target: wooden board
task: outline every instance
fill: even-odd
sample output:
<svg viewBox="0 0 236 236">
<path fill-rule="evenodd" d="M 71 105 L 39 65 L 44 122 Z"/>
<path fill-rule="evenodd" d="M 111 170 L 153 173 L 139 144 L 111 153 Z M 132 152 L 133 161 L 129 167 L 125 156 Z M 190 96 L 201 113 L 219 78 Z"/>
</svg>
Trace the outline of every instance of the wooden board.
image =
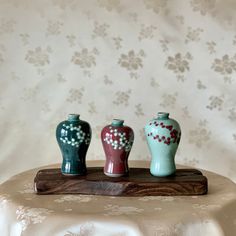
<svg viewBox="0 0 236 236">
<path fill-rule="evenodd" d="M 177 169 L 175 176 L 163 177 L 155 177 L 150 174 L 149 169 L 143 168 L 130 168 L 129 176 L 114 178 L 104 175 L 102 167 L 92 167 L 88 169 L 88 174 L 85 176 L 66 176 L 61 173 L 60 169 L 44 169 L 39 171 L 34 179 L 35 187 L 35 192 L 38 194 L 84 194 L 99 195 L 122 196 L 166 196 L 189 195 L 199 195 L 206 194 L 208 189 L 207 182 L 207 178 L 199 171 L 195 169 Z"/>
</svg>

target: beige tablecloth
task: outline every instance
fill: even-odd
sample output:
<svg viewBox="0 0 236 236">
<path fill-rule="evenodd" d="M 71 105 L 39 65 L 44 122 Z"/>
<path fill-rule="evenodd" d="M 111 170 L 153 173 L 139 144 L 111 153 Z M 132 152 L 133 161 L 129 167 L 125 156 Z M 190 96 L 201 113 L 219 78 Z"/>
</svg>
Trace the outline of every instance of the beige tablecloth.
<svg viewBox="0 0 236 236">
<path fill-rule="evenodd" d="M 49 236 L 55 235 L 59 236 L 92 236 L 96 235 L 105 236 L 137 236 L 142 235 L 146 236 L 151 235 L 155 236 L 166 235 L 210 235 L 214 236 L 223 235 L 236 235 L 236 185 L 228 179 L 219 175 L 206 171 L 203 173 L 207 176 L 209 183 L 209 191 L 208 195 L 200 196 L 156 197 L 117 197 L 101 196 L 79 195 L 50 195 L 44 196 L 36 195 L 33 190 L 33 180 L 38 169 L 34 169 L 22 173 L 11 178 L 0 186 L 0 236 L 36 235 Z M 148 162 L 132 162 L 131 166 L 148 166 Z M 101 165 L 101 162 L 93 162 L 92 166 Z"/>
</svg>

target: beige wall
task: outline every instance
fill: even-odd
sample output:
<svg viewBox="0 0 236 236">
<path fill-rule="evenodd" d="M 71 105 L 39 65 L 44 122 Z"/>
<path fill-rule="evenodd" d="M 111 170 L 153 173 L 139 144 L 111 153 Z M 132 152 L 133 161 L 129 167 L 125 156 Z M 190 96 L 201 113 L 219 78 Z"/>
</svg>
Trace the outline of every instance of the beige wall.
<svg viewBox="0 0 236 236">
<path fill-rule="evenodd" d="M 182 138 L 176 159 L 177 163 L 189 165 L 214 171 L 236 180 L 236 80 L 235 76 L 236 66 L 236 19 L 234 14 L 236 7 L 235 1 L 193 0 L 189 1 L 129 0 L 99 0 L 95 1 L 61 0 L 34 1 L 28 0 L 0 0 L 0 158 L 0 180 L 3 181 L 11 175 L 29 168 L 61 161 L 61 155 L 55 139 L 55 128 L 58 122 L 66 118 L 68 113 L 78 113 L 91 124 L 93 131 L 92 141 L 88 154 L 88 159 L 104 159 L 100 138 L 100 129 L 114 118 L 121 118 L 135 130 L 135 142 L 129 159 L 145 160 L 150 158 L 143 132 L 143 127 L 148 120 L 155 116 L 158 111 L 166 111 L 182 125 Z"/>
</svg>

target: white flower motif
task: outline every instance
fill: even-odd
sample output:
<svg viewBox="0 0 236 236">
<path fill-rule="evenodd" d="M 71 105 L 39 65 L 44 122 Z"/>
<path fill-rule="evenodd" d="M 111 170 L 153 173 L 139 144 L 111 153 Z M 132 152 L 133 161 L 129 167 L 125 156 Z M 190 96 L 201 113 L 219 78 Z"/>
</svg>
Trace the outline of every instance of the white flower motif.
<svg viewBox="0 0 236 236">
<path fill-rule="evenodd" d="M 112 134 L 106 133 L 105 136 L 107 136 L 103 139 L 107 144 L 111 144 L 111 145 L 115 150 L 117 149 L 122 150 L 120 149 L 125 148 L 126 153 L 127 152 L 131 150 L 133 142 L 133 140 L 132 138 L 129 142 L 127 139 L 124 132 L 122 133 L 118 132 L 118 130 L 116 129 L 112 129 L 112 127 L 109 127 L 111 133 L 113 133 L 115 137 L 119 136 L 119 139 L 113 141 Z"/>
<path fill-rule="evenodd" d="M 158 201 L 167 202 L 171 202 L 175 200 L 176 199 L 178 198 L 174 197 L 176 198 L 169 196 L 168 197 L 162 196 L 144 196 L 146 197 L 142 197 L 137 200 L 141 201 L 145 201 L 143 202 L 150 201 Z"/>
<path fill-rule="evenodd" d="M 54 202 L 61 203 L 74 201 L 72 202 L 89 202 L 97 198 L 94 197 L 85 195 L 66 195 L 54 200 Z"/>
<path fill-rule="evenodd" d="M 27 229 L 27 227 L 31 224 L 36 224 L 41 223 L 45 220 L 47 216 L 51 214 L 54 211 L 44 208 L 33 208 L 21 206 L 19 206 L 16 211 L 17 219 L 18 221 L 19 219 L 23 231 Z"/>
<path fill-rule="evenodd" d="M 104 207 L 105 212 L 106 211 L 108 212 L 103 215 L 108 216 L 122 215 L 124 214 L 127 215 L 132 215 L 141 213 L 145 210 L 143 209 L 130 206 L 122 206 L 109 204 Z"/>
<path fill-rule="evenodd" d="M 89 136 L 86 138 L 85 139 L 86 133 L 81 130 L 81 126 L 76 127 L 72 124 L 68 125 L 64 124 L 61 126 L 63 126 L 65 130 L 62 130 L 62 132 L 63 136 L 61 137 L 60 138 L 61 141 L 66 144 L 70 144 L 68 145 L 79 147 L 79 144 L 83 143 L 85 141 L 86 144 L 89 144 L 90 140 L 90 136 Z M 67 134 L 68 130 L 73 131 L 75 130 L 76 132 L 77 141 L 75 138 L 71 138 L 71 140 L 68 139 L 68 137 L 62 137 Z"/>
<path fill-rule="evenodd" d="M 209 209 L 210 210 L 218 209 L 221 208 L 221 205 L 217 204 L 194 204 L 191 206 L 195 209 L 199 209 L 204 211 Z"/>
<path fill-rule="evenodd" d="M 94 235 L 95 231 L 95 228 L 93 223 L 87 222 L 84 224 L 82 224 L 80 228 L 78 233 L 70 232 L 72 231 L 67 231 L 65 235 L 63 236 L 89 236 Z"/>
<path fill-rule="evenodd" d="M 31 182 L 27 182 L 29 183 L 25 183 L 23 186 L 23 190 L 17 191 L 22 194 L 34 193 L 34 184 Z"/>
<path fill-rule="evenodd" d="M 91 141 L 91 137 L 90 134 L 87 134 L 87 137 L 85 139 L 85 144 L 88 145 L 89 145 L 90 141 Z"/>
</svg>

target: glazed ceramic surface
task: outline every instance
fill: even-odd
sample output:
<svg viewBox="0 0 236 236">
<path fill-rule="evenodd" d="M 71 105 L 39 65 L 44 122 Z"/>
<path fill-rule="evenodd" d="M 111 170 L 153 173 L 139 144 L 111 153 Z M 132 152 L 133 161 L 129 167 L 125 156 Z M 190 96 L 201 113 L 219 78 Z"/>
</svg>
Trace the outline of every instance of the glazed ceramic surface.
<svg viewBox="0 0 236 236">
<path fill-rule="evenodd" d="M 128 173 L 128 158 L 134 139 L 134 135 L 133 131 L 130 127 L 126 126 L 123 125 L 124 121 L 118 119 L 114 119 L 111 124 L 104 127 L 101 133 L 101 137 L 106 159 L 104 170 L 104 173 L 109 176 L 113 177 L 117 177 L 125 175 Z"/>
<path fill-rule="evenodd" d="M 82 175 L 86 174 L 86 164 L 85 160 L 87 151 L 91 140 L 91 129 L 89 123 L 86 122 L 79 119 L 79 115 L 75 114 L 69 114 L 68 119 L 60 123 L 57 127 L 56 132 L 56 136 L 63 158 L 61 169 L 62 173 L 66 175 Z"/>
<path fill-rule="evenodd" d="M 175 156 L 180 140 L 181 134 L 181 130 L 178 122 L 173 119 L 169 119 L 169 113 L 159 112 L 156 118 L 150 121 L 145 127 L 145 133 L 152 158 L 151 162 L 150 171 L 152 175 L 162 177 L 174 174 L 176 170 L 175 161 Z"/>
</svg>

